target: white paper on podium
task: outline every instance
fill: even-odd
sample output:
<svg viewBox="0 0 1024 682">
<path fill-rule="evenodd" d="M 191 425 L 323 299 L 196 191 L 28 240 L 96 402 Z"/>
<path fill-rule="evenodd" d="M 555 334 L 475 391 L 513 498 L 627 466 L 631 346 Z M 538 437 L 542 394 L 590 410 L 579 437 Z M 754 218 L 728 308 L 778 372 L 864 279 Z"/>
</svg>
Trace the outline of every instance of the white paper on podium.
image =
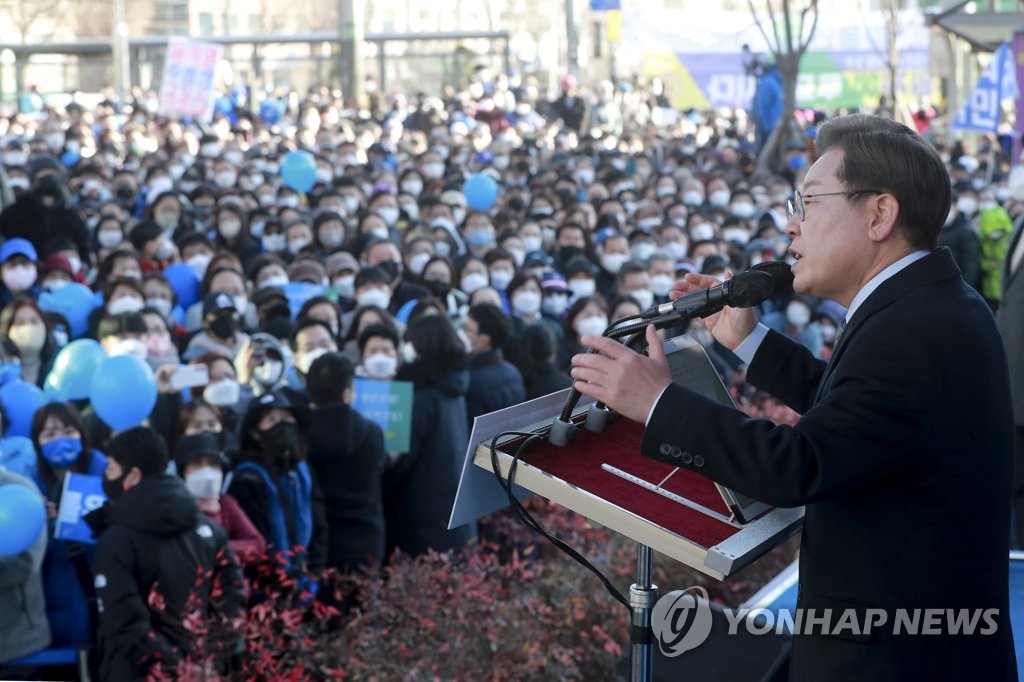
<svg viewBox="0 0 1024 682">
<path fill-rule="evenodd" d="M 476 520 L 503 508 L 508 505 L 508 497 L 497 481 L 494 473 L 475 465 L 473 461 L 479 444 L 485 441 L 489 442 L 494 436 L 506 431 L 523 431 L 526 427 L 546 420 L 550 421 L 560 414 L 570 389 L 558 392 L 475 418 L 464 461 L 459 484 L 448 527 L 451 529 Z M 529 490 L 513 484 L 513 492 L 520 501 L 532 494 Z M 573 414 L 594 402 L 593 398 L 582 396 Z"/>
</svg>

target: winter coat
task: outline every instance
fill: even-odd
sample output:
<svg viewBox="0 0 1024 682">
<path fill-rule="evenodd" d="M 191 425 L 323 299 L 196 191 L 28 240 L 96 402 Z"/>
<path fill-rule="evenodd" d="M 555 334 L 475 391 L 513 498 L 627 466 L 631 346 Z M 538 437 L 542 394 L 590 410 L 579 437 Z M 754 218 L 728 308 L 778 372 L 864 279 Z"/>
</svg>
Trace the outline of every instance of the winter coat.
<svg viewBox="0 0 1024 682">
<path fill-rule="evenodd" d="M 328 548 L 327 565 L 345 571 L 364 565 L 378 566 L 384 558 L 385 532 L 382 493 L 382 477 L 386 459 L 384 435 L 378 425 L 366 419 L 347 404 L 339 404 L 313 408 L 308 438 L 309 442 L 309 463 L 323 492 L 328 530 Z"/>
<path fill-rule="evenodd" d="M 396 380 L 412 381 L 414 385 L 410 451 L 402 455 L 385 477 L 385 514 L 389 556 L 393 547 L 413 555 L 421 554 L 432 548 L 438 551 L 463 548 L 475 535 L 475 527 L 467 526 L 446 530 L 461 472 L 468 441 L 465 398 L 469 385 L 469 372 L 465 361 L 444 366 L 426 357 L 400 367 Z"/>
<path fill-rule="evenodd" d="M 242 616 L 244 603 L 242 575 L 225 530 L 202 514 L 180 478 L 164 473 L 144 477 L 141 482 L 113 501 L 85 516 L 99 540 L 96 552 L 96 586 L 100 609 L 98 645 L 100 652 L 100 678 L 104 680 L 141 680 L 158 664 L 167 675 L 176 676 L 177 665 L 184 660 L 195 664 L 213 656 L 215 662 L 233 651 L 241 633 L 233 633 L 230 621 Z M 197 612 L 210 630 L 203 637 L 204 651 L 196 651 L 199 641 L 184 620 Z"/>
<path fill-rule="evenodd" d="M 207 513 L 208 517 L 224 528 L 228 535 L 231 547 L 240 563 L 245 564 L 257 561 L 261 558 L 266 550 L 266 542 L 262 536 L 242 509 L 237 500 L 231 495 L 224 493 L 219 498 L 220 510 L 214 513 Z"/>
<path fill-rule="evenodd" d="M 471 357 L 470 362 L 470 382 L 466 397 L 466 408 L 470 429 L 475 417 L 521 403 L 527 398 L 522 376 L 516 366 L 504 360 L 501 349 L 492 349 Z"/>
<path fill-rule="evenodd" d="M 15 202 L 0 213 L 0 235 L 6 240 L 14 238 L 23 238 L 32 243 L 41 259 L 47 245 L 54 239 L 63 238 L 69 239 L 76 245 L 82 263 L 89 263 L 91 258 L 88 228 L 77 210 L 57 205 L 46 207 L 32 191 L 26 191 Z"/>
<path fill-rule="evenodd" d="M 943 227 L 938 236 L 938 245 L 949 247 L 965 281 L 973 287 L 977 288 L 980 284 L 980 253 L 981 245 L 977 235 L 971 228 L 968 219 L 958 212 L 950 224 Z"/>
<path fill-rule="evenodd" d="M 15 660 L 45 648 L 50 644 L 51 635 L 46 616 L 41 570 L 47 543 L 47 534 L 44 528 L 29 548 L 15 555 L 0 556 L 0 611 L 3 615 L 0 625 L 0 664 Z M 26 478 L 0 468 L 0 485 L 20 485 L 35 490 L 35 486 Z"/>
</svg>

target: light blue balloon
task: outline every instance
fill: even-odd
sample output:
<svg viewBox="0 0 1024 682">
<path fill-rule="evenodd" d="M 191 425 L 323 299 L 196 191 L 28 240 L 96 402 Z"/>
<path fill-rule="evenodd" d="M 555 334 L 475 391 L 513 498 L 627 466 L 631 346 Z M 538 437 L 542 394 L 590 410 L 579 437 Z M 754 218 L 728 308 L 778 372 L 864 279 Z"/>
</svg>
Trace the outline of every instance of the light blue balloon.
<svg viewBox="0 0 1024 682">
<path fill-rule="evenodd" d="M 32 418 L 39 407 L 46 403 L 46 399 L 42 390 L 34 384 L 18 379 L 3 386 L 0 390 L 0 400 L 11 423 L 10 428 L 6 431 L 5 436 L 17 436 L 28 437 L 30 433 Z"/>
<path fill-rule="evenodd" d="M 497 182 L 489 175 L 482 173 L 478 173 L 469 177 L 464 183 L 463 190 L 469 208 L 479 211 L 488 211 L 493 207 L 499 195 L 499 188 Z"/>
<path fill-rule="evenodd" d="M 156 402 L 157 396 L 156 378 L 152 370 L 144 361 L 129 355 L 121 355 L 108 358 L 102 362 L 93 377 L 91 385 L 90 401 L 98 416 L 111 428 L 120 431 L 140 425 L 151 413 Z"/>
<path fill-rule="evenodd" d="M 85 334 L 88 328 L 89 316 L 94 309 L 102 304 L 102 295 L 97 301 L 97 295 L 87 287 L 78 283 L 70 283 L 55 291 L 41 293 L 38 302 L 41 310 L 59 313 L 65 317 L 70 325 L 72 337 L 78 338 Z"/>
<path fill-rule="evenodd" d="M 0 485 L 0 556 L 14 556 L 30 548 L 36 541 L 45 528 L 46 520 L 45 502 L 40 494 L 25 486 L 16 484 Z"/>
<path fill-rule="evenodd" d="M 44 385 L 44 392 L 50 391 L 51 397 L 64 400 L 77 400 L 89 398 L 93 377 L 102 362 L 107 359 L 107 354 L 99 343 L 92 339 L 78 339 L 65 346 L 56 356 L 53 367 Z"/>
<path fill-rule="evenodd" d="M 174 263 L 167 267 L 163 272 L 177 296 L 179 305 L 185 310 L 200 299 L 200 283 L 191 266 L 185 263 Z"/>
<path fill-rule="evenodd" d="M 287 186 L 297 192 L 305 193 L 312 189 L 316 182 L 316 164 L 314 156 L 308 152 L 300 150 L 289 152 L 284 158 L 280 166 L 280 175 Z"/>
</svg>

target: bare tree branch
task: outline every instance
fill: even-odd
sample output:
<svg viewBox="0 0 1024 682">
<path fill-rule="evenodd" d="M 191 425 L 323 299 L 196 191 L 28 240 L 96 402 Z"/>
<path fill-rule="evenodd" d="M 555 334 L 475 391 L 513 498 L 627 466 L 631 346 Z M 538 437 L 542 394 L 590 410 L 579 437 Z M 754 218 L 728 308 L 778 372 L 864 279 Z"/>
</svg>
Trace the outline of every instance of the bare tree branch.
<svg viewBox="0 0 1024 682">
<path fill-rule="evenodd" d="M 810 31 L 807 33 L 806 38 L 801 37 L 799 47 L 799 51 L 802 55 L 809 46 L 816 31 L 816 28 L 820 14 L 818 10 L 818 0 L 811 0 L 811 1 L 807 8 L 808 11 L 813 8 L 813 17 Z"/>
<path fill-rule="evenodd" d="M 782 10 L 785 29 L 786 45 L 786 53 L 792 53 L 795 51 L 793 39 L 792 20 L 790 13 L 790 0 L 782 0 Z"/>
<path fill-rule="evenodd" d="M 777 53 L 781 51 L 781 47 L 778 43 L 778 39 L 774 44 L 769 37 L 753 5 L 753 0 L 747 0 L 748 5 L 754 22 L 769 48 L 770 52 Z M 776 32 L 776 38 L 778 38 L 777 31 Z"/>
</svg>

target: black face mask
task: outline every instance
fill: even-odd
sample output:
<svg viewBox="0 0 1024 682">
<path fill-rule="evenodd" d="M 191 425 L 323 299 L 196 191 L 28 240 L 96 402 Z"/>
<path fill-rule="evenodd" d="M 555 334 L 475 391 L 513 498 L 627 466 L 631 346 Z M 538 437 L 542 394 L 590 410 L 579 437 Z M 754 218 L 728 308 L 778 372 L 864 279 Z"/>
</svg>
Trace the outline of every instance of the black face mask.
<svg viewBox="0 0 1024 682">
<path fill-rule="evenodd" d="M 115 500 L 125 492 L 123 486 L 127 473 L 123 473 L 118 479 L 108 479 L 105 475 L 102 479 L 102 488 L 104 493 L 111 501 Z"/>
<path fill-rule="evenodd" d="M 574 257 L 584 255 L 584 251 L 580 247 L 574 246 L 564 246 L 559 249 L 558 252 L 559 257 L 564 264 Z"/>
<path fill-rule="evenodd" d="M 428 280 L 424 282 L 424 286 L 428 289 L 433 296 L 440 299 L 445 299 L 451 288 L 449 284 L 441 280 Z"/>
<path fill-rule="evenodd" d="M 392 282 L 399 277 L 399 264 L 394 261 L 386 261 L 378 264 L 377 266 L 387 272 Z"/>
<path fill-rule="evenodd" d="M 267 453 L 272 454 L 275 460 L 279 462 L 287 462 L 296 454 L 297 446 L 297 433 L 296 424 L 282 420 L 269 429 L 260 431 L 260 441 L 263 448 Z"/>
<path fill-rule="evenodd" d="M 233 315 L 221 315 L 208 324 L 210 331 L 216 336 L 223 339 L 231 339 L 237 329 L 237 322 Z"/>
</svg>

